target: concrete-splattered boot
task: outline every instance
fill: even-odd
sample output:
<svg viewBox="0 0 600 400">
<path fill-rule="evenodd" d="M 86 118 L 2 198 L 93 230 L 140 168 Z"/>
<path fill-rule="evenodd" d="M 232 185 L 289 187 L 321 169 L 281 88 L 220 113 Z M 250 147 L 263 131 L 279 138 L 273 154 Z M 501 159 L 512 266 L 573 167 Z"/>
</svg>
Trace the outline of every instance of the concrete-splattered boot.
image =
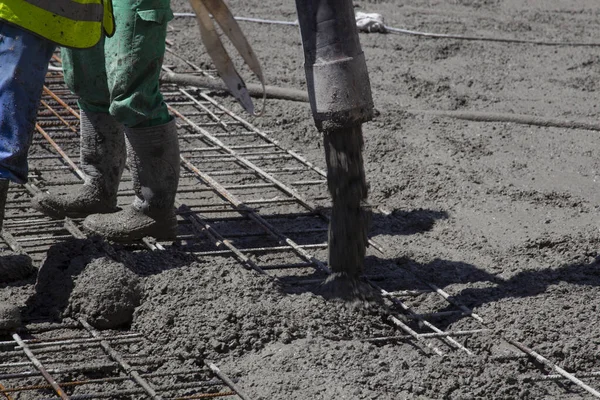
<svg viewBox="0 0 600 400">
<path fill-rule="evenodd" d="M 31 275 L 35 270 L 31 263 L 31 259 L 25 255 L 16 254 L 11 252 L 0 253 L 0 282 L 3 283 L 24 279 Z M 4 332 L 13 330 L 20 326 L 21 322 L 19 307 L 9 302 L 4 302 L 0 301 L 0 332 Z M 0 179 L 0 231 L 2 230 L 5 211 L 5 207 L 9 184 L 9 180 Z"/>
<path fill-rule="evenodd" d="M 34 208 L 53 218 L 61 219 L 65 217 L 76 218 L 98 213 L 109 213 L 117 211 L 117 194 L 119 183 L 125 164 L 126 156 L 125 141 L 123 127 L 113 117 L 106 113 L 88 112 L 81 110 L 81 119 L 80 164 L 85 175 L 83 185 L 66 188 L 61 192 L 42 193 L 35 196 L 31 202 Z"/>
<path fill-rule="evenodd" d="M 165 124 L 151 127 L 135 128 L 126 128 L 125 132 L 128 140 L 128 156 L 133 179 L 135 198 L 131 205 L 118 212 L 110 214 L 97 214 L 88 216 L 83 224 L 86 229 L 113 241 L 132 241 L 141 239 L 147 236 L 152 236 L 158 239 L 166 240 L 175 239 L 177 222 L 174 211 L 174 201 L 178 185 L 180 164 L 178 139 L 175 120 L 171 121 Z"/>
</svg>

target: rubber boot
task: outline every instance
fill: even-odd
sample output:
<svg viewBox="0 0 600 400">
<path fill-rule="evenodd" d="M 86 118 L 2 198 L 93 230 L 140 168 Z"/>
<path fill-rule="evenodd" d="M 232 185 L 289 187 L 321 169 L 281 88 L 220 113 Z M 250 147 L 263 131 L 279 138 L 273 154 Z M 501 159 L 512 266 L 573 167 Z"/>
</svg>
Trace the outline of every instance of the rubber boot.
<svg viewBox="0 0 600 400">
<path fill-rule="evenodd" d="M 34 208 L 53 218 L 61 219 L 66 217 L 79 218 L 98 213 L 111 213 L 117 211 L 117 193 L 120 180 L 125 164 L 126 157 L 125 140 L 122 126 L 113 117 L 106 113 L 88 112 L 81 110 L 80 168 L 85 175 L 83 185 L 65 188 L 62 192 L 50 193 L 41 193 L 35 196 L 32 201 Z"/>
<path fill-rule="evenodd" d="M 170 240 L 175 238 L 177 223 L 174 210 L 174 202 L 178 185 L 180 164 L 178 139 L 175 120 L 171 121 L 165 124 L 151 127 L 137 128 L 129 128 L 125 130 L 128 141 L 128 155 L 133 179 L 135 198 L 131 205 L 118 212 L 110 214 L 97 214 L 88 216 L 84 221 L 83 225 L 87 230 L 111 240 L 118 241 L 134 241 L 149 236 L 162 240 Z"/>
<path fill-rule="evenodd" d="M 35 270 L 29 257 L 25 255 L 16 254 L 11 252 L 0 253 L 0 282 L 5 283 L 24 279 L 31 275 Z M 20 312 L 17 306 L 9 302 L 4 302 L 0 301 L 0 332 L 6 332 L 11 331 L 19 327 L 21 323 Z M 2 230 L 5 211 L 5 207 L 9 184 L 9 181 L 5 179 L 0 179 L 0 231 Z"/>
</svg>

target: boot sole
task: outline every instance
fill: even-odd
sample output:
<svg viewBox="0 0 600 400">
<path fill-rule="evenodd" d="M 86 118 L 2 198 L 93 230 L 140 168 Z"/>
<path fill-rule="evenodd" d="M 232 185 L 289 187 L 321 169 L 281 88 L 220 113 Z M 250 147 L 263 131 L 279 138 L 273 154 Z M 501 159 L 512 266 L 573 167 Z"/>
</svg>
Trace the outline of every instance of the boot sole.
<svg viewBox="0 0 600 400">
<path fill-rule="evenodd" d="M 99 232 L 87 226 L 84 221 L 82 225 L 85 232 L 91 235 L 98 235 L 102 237 L 107 240 L 120 243 L 128 243 L 137 242 L 147 237 L 153 238 L 159 241 L 175 241 L 177 236 L 175 228 L 169 229 L 162 228 L 159 233 L 158 231 L 154 232 L 134 233 L 128 234 L 127 236 L 113 235 L 106 233 Z"/>
<path fill-rule="evenodd" d="M 106 214 L 113 213 L 119 211 L 119 208 L 116 208 L 108 210 L 105 209 L 101 210 L 92 210 L 84 212 L 69 212 L 59 211 L 55 209 L 47 207 L 40 206 L 39 204 L 34 204 L 33 208 L 47 216 L 53 219 L 61 220 L 65 218 L 84 218 L 90 215 L 95 214 Z"/>
</svg>

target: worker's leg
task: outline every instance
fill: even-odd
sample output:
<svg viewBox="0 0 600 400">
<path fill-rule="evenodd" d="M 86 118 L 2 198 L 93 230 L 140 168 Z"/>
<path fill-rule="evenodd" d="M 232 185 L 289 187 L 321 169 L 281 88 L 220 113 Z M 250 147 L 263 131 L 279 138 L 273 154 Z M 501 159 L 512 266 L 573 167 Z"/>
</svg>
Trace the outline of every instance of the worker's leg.
<svg viewBox="0 0 600 400">
<path fill-rule="evenodd" d="M 4 283 L 16 281 L 24 279 L 31 275 L 36 271 L 32 264 L 31 260 L 28 255 L 13 253 L 5 250 L 0 258 L 0 282 Z M 2 231 L 5 212 L 5 206 L 7 198 L 9 185 L 10 180 L 0 179 L 0 231 Z M 1 316 L 0 317 L 0 331 L 4 330 L 2 324 L 3 324 Z M 0 302 L 0 309 L 2 309 L 2 302 Z"/>
<path fill-rule="evenodd" d="M 104 41 L 102 41 L 91 49 L 79 50 L 63 49 L 62 55 L 65 80 L 70 89 L 79 96 L 79 104 L 81 111 L 80 130 L 81 134 L 80 149 L 80 166 L 85 175 L 83 184 L 79 186 L 70 186 L 47 193 L 40 193 L 33 198 L 33 207 L 54 218 L 83 217 L 95 213 L 108 213 L 116 211 L 117 193 L 121 175 L 125 165 L 125 142 L 123 128 L 109 113 L 110 98 L 105 65 Z"/>
<path fill-rule="evenodd" d="M 159 77 L 164 56 L 167 25 L 172 18 L 169 0 L 112 0 L 117 23 L 117 28 L 114 36 L 106 40 L 106 64 L 109 90 L 111 95 L 110 113 L 126 127 L 134 128 L 161 125 L 169 122 L 171 118 L 159 89 Z"/>
<path fill-rule="evenodd" d="M 27 155 L 35 125 L 35 121 L 49 61 L 55 48 L 54 44 L 13 26 L 0 22 L 0 179 L 8 179 L 18 183 L 26 183 L 28 174 Z"/>
<path fill-rule="evenodd" d="M 9 180 L 20 183 L 26 182 L 28 173 L 27 154 L 30 145 L 41 94 L 49 61 L 55 48 L 54 44 L 13 26 L 0 22 L 0 223 L 0 230 L 2 230 Z M 35 271 L 28 256 L 6 253 L 0 259 L 0 283 L 24 279 Z M 0 331 L 15 329 L 20 323 L 19 309 L 13 304 L 0 301 Z"/>
<path fill-rule="evenodd" d="M 173 17 L 167 0 L 145 0 L 137 1 L 115 0 L 113 4 L 119 25 L 114 37 L 107 40 L 106 50 L 108 83 L 111 94 L 110 114 L 126 126 L 126 134 L 129 141 L 129 156 L 136 197 L 131 206 L 115 214 L 94 215 L 87 218 L 83 225 L 89 230 L 114 240 L 137 240 L 149 235 L 161 238 L 172 238 L 175 234 L 176 221 L 173 208 L 179 175 L 179 150 L 175 122 L 169 114 L 159 89 L 158 80 L 164 55 L 167 23 Z"/>
<path fill-rule="evenodd" d="M 0 258 L 0 278 L 3 282 L 7 282 L 22 279 L 31 274 L 34 270 L 31 264 L 31 260 L 27 257 L 24 265 L 19 264 L 23 261 L 14 258 L 16 255 L 11 254 Z M 18 307 L 14 304 L 10 302 L 0 302 L 0 331 L 9 331 L 17 328 L 21 323 L 20 312 Z M 0 231 L 2 228 L 6 201 L 9 184 L 9 181 L 5 179 L 0 179 Z M 1 32 L 0 34 L 0 42 L 1 40 Z M 0 55 L 0 60 L 3 58 Z"/>
<path fill-rule="evenodd" d="M 121 241 L 139 240 L 147 236 L 152 236 L 158 239 L 174 239 L 176 232 L 176 218 L 174 212 L 174 203 L 179 177 L 179 156 L 178 141 L 175 121 L 172 120 L 166 124 L 141 128 L 128 128 L 126 132 L 128 140 L 128 156 L 133 180 L 135 196 L 133 203 L 121 211 L 111 214 L 99 214 L 91 215 L 85 219 L 84 225 L 86 229 L 112 240 Z"/>
<path fill-rule="evenodd" d="M 79 97 L 78 102 L 79 107 L 85 111 L 97 113 L 108 113 L 110 104 L 110 94 L 107 79 L 107 71 L 105 65 L 105 55 L 106 39 L 103 39 L 93 47 L 88 49 L 75 49 L 61 48 L 61 55 L 62 58 L 65 82 L 71 91 Z"/>
<path fill-rule="evenodd" d="M 80 108 L 88 112 L 103 113 L 109 112 L 119 122 L 129 128 L 159 125 L 169 122 L 171 118 L 159 89 L 159 77 L 164 56 L 167 24 L 173 17 L 168 0 L 112 0 L 116 26 L 115 36 L 106 38 L 94 48 L 85 50 L 63 50 L 65 79 L 70 89 L 80 97 L 79 102 Z"/>
</svg>

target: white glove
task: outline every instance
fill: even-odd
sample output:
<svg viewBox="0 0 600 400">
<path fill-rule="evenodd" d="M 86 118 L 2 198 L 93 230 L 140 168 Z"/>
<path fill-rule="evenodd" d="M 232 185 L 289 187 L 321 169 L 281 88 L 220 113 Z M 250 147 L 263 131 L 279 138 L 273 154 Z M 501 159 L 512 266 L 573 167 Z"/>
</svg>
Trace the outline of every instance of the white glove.
<svg viewBox="0 0 600 400">
<path fill-rule="evenodd" d="M 370 13 L 356 12 L 355 16 L 356 20 L 357 28 L 362 32 L 372 33 L 373 32 L 386 33 L 387 31 L 381 14 L 374 13 Z"/>
</svg>

